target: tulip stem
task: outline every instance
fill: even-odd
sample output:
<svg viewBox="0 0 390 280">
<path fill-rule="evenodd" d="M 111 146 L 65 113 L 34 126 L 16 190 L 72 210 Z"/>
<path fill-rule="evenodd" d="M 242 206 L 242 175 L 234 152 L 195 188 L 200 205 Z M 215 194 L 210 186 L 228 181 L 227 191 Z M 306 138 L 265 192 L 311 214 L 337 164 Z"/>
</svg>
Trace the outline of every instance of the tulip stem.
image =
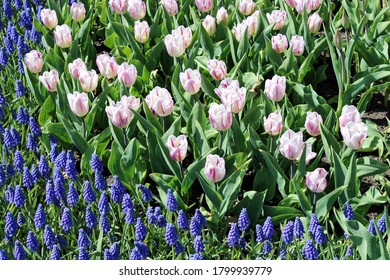
<svg viewBox="0 0 390 280">
<path fill-rule="evenodd" d="M 316 202 L 317 202 L 316 198 L 316 194 L 314 191 L 313 195 L 314 193 L 313 198 L 313 211 L 311 212 L 315 213 L 316 209 Z"/>
<path fill-rule="evenodd" d="M 123 128 L 123 134 L 124 146 L 126 150 L 127 144 L 126 130 L 127 129 Z"/>
<path fill-rule="evenodd" d="M 83 138 L 87 139 L 85 138 L 87 137 L 86 133 L 87 135 L 86 130 L 84 117 L 81 118 L 82 126 L 82 134 Z"/>
<path fill-rule="evenodd" d="M 163 135 L 165 132 L 165 120 L 163 116 L 162 118 L 163 131 Z"/>
<path fill-rule="evenodd" d="M 184 179 L 183 164 L 182 160 L 181 162 L 180 160 L 180 174 L 182 179 Z"/>
</svg>

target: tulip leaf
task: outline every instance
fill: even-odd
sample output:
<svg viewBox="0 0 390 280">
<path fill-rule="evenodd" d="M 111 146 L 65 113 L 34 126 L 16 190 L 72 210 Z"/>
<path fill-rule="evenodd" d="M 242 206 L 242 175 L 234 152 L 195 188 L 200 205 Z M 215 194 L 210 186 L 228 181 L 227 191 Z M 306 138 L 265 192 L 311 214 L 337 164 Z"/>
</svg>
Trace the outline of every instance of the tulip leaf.
<svg viewBox="0 0 390 280">
<path fill-rule="evenodd" d="M 389 170 L 389 166 L 379 161 L 369 157 L 362 157 L 357 159 L 357 168 L 356 175 L 359 179 L 365 176 L 370 176 L 383 173 Z"/>
<path fill-rule="evenodd" d="M 222 201 L 222 197 L 219 192 L 214 189 L 214 184 L 209 185 L 211 184 L 201 175 L 197 173 L 198 179 L 204 191 L 206 196 L 211 203 L 210 202 L 209 206 L 212 211 L 214 209 L 220 212 L 220 209 Z"/>
<path fill-rule="evenodd" d="M 53 118 L 53 114 L 55 113 L 55 95 L 49 95 L 46 99 L 41 108 L 39 113 L 38 120 L 39 123 L 42 127 L 49 119 Z"/>
<path fill-rule="evenodd" d="M 266 163 L 268 168 L 272 175 L 276 179 L 278 186 L 279 191 L 283 197 L 287 197 L 286 188 L 286 183 L 288 179 L 281 168 L 277 162 L 267 151 L 261 150 L 260 151 Z"/>
<path fill-rule="evenodd" d="M 296 209 L 296 208 L 284 206 L 273 206 L 263 205 L 264 212 L 264 216 L 268 216 L 272 217 L 272 220 L 274 224 L 278 224 L 283 222 L 287 220 L 293 219 L 298 216 L 302 216 L 302 212 L 301 211 Z"/>
<path fill-rule="evenodd" d="M 88 148 L 88 144 L 86 141 L 75 129 L 68 121 L 66 118 L 59 113 L 57 111 L 57 117 L 63 125 L 67 133 L 73 141 L 74 144 L 77 148 L 82 154 L 86 152 Z"/>
<path fill-rule="evenodd" d="M 348 187 L 348 185 L 346 185 L 335 189 L 331 192 L 322 197 L 317 201 L 316 208 L 316 212 L 317 218 L 321 220 L 326 217 L 326 216 L 329 212 L 339 197 Z"/>
</svg>

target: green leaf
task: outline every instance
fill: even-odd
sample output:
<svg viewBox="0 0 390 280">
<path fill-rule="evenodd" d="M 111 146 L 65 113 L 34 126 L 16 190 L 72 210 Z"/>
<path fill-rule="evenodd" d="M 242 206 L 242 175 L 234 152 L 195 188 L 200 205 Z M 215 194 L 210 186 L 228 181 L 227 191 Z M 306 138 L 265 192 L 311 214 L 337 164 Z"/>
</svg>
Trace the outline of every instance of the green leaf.
<svg viewBox="0 0 390 280">
<path fill-rule="evenodd" d="M 316 206 L 316 213 L 317 217 L 321 220 L 326 217 L 326 216 L 329 212 L 337 200 L 339 196 L 343 193 L 343 191 L 347 189 L 348 185 L 337 188 L 328 194 L 327 194 L 318 200 Z"/>
<path fill-rule="evenodd" d="M 55 95 L 51 94 L 53 95 L 49 95 L 42 106 L 39 113 L 38 120 L 40 126 L 44 126 L 45 123 L 52 117 L 55 112 Z"/>
<path fill-rule="evenodd" d="M 264 212 L 264 216 L 271 216 L 274 224 L 278 224 L 282 223 L 287 220 L 293 219 L 298 216 L 302 216 L 302 212 L 292 207 L 280 206 L 273 206 L 263 205 Z"/>
<path fill-rule="evenodd" d="M 86 152 L 89 146 L 85 139 L 76 131 L 74 127 L 70 124 L 66 118 L 59 113 L 57 111 L 57 117 L 63 125 L 67 133 L 70 137 L 77 148 L 82 154 Z"/>
<path fill-rule="evenodd" d="M 346 179 L 345 174 L 347 173 L 347 169 L 346 167 L 341 160 L 336 151 L 333 150 L 333 158 L 334 170 L 335 188 L 339 188 L 339 187 L 343 186 Z"/>
<path fill-rule="evenodd" d="M 218 96 L 214 91 L 214 87 L 211 82 L 210 82 L 208 78 L 207 78 L 202 75 L 201 76 L 201 87 L 205 94 L 209 96 L 216 101 L 218 101 L 220 100 Z"/>
<path fill-rule="evenodd" d="M 239 45 L 237 49 L 237 57 L 240 59 L 246 54 L 249 48 L 249 39 L 247 29 L 247 27 L 244 32 L 244 34 L 241 39 L 239 43 Z"/>
<path fill-rule="evenodd" d="M 389 166 L 379 161 L 369 157 L 362 157 L 357 159 L 357 167 L 356 176 L 360 179 L 366 176 L 370 176 L 383 173 L 389 170 Z"/>
<path fill-rule="evenodd" d="M 202 175 L 198 174 L 198 179 L 201 185 L 206 196 L 210 201 L 213 204 L 209 206 L 211 210 L 216 209 L 219 213 L 219 210 L 221 206 L 222 201 L 222 197 L 219 192 L 218 192 L 214 189 L 215 187 L 208 182 Z"/>
<path fill-rule="evenodd" d="M 356 153 L 354 152 L 350 161 L 350 164 L 347 172 L 345 175 L 345 180 L 344 185 L 348 186 L 347 191 L 347 197 L 354 197 L 358 195 L 359 193 L 359 186 L 356 182 L 357 177 L 356 174 L 357 170 L 356 159 Z"/>
<path fill-rule="evenodd" d="M 161 203 L 165 205 L 166 207 L 166 194 L 168 191 L 168 189 L 172 189 L 175 197 L 177 199 L 179 206 L 179 208 L 186 210 L 187 206 L 180 196 L 179 194 L 180 192 L 180 183 L 176 177 L 174 176 L 163 174 L 155 173 L 149 174 L 153 181 L 154 181 L 158 184 L 159 188 L 158 189 L 161 201 Z"/>
<path fill-rule="evenodd" d="M 274 178 L 276 178 L 276 179 L 278 186 L 279 191 L 283 197 L 287 197 L 286 188 L 286 183 L 288 179 L 279 165 L 276 161 L 267 151 L 261 150 L 260 151 L 264 159 L 265 160 L 269 170 Z"/>
<path fill-rule="evenodd" d="M 298 197 L 299 202 L 302 209 L 306 216 L 309 217 L 311 213 L 311 204 L 308 197 L 305 194 L 303 190 L 304 188 L 304 187 L 301 181 L 297 182 L 294 179 L 289 182 L 291 183 Z"/>
<path fill-rule="evenodd" d="M 320 128 L 321 132 L 321 137 L 326 155 L 329 161 L 331 161 L 333 160 L 331 151 L 334 151 L 337 155 L 338 153 L 339 155 L 341 148 L 339 143 L 334 136 L 325 126 L 321 124 Z"/>
<path fill-rule="evenodd" d="M 200 27 L 200 41 L 202 48 L 208 52 L 209 54 L 209 58 L 212 59 L 214 58 L 214 47 L 213 42 L 205 29 L 201 23 L 198 27 L 199 29 Z"/>
</svg>

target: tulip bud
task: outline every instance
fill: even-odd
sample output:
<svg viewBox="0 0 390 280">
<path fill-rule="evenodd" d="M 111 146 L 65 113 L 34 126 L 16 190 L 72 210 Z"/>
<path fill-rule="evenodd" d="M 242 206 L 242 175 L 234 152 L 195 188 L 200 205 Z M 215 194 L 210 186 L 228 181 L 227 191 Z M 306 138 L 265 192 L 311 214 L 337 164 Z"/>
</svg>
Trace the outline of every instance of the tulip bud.
<svg viewBox="0 0 390 280">
<path fill-rule="evenodd" d="M 195 3 L 197 7 L 200 12 L 206 12 L 210 11 L 213 7 L 213 0 L 195 0 Z"/>
<path fill-rule="evenodd" d="M 136 98 L 135 96 L 122 96 L 120 102 L 128 107 L 128 108 L 137 111 L 140 106 L 140 98 Z"/>
<path fill-rule="evenodd" d="M 306 117 L 305 126 L 306 129 L 308 133 L 312 136 L 316 136 L 320 134 L 320 124 L 324 123 L 323 122 L 322 116 L 315 112 L 308 112 Z"/>
<path fill-rule="evenodd" d="M 350 23 L 349 18 L 345 11 L 344 10 L 343 15 L 341 19 L 341 22 L 342 26 L 346 29 L 350 29 Z"/>
<path fill-rule="evenodd" d="M 294 8 L 296 4 L 295 1 L 296 0 L 285 0 L 286 3 L 289 7 Z"/>
<path fill-rule="evenodd" d="M 166 47 L 166 49 L 169 55 L 173 57 L 178 57 L 184 54 L 186 48 L 185 47 L 185 43 L 184 38 L 185 37 L 176 35 L 169 34 L 164 38 L 164 42 Z"/>
<path fill-rule="evenodd" d="M 46 9 L 42 9 L 40 15 L 42 22 L 45 26 L 46 28 L 51 29 L 55 28 L 57 26 L 58 22 L 57 16 L 55 10 Z"/>
<path fill-rule="evenodd" d="M 342 108 L 342 112 L 340 118 L 339 116 L 339 120 L 340 128 L 341 128 L 345 127 L 347 123 L 352 122 L 362 122 L 360 114 L 358 110 L 355 106 L 351 105 L 346 105 Z"/>
<path fill-rule="evenodd" d="M 202 24 L 205 29 L 210 36 L 214 34 L 216 30 L 216 19 L 209 15 L 207 15 L 204 20 Z"/>
<path fill-rule="evenodd" d="M 222 104 L 218 105 L 218 104 L 214 102 L 210 104 L 209 113 L 209 119 L 212 127 L 215 129 L 219 131 L 224 131 L 230 128 L 232 124 L 232 112 L 228 109 Z"/>
<path fill-rule="evenodd" d="M 314 13 L 308 17 L 308 27 L 311 32 L 315 34 L 316 34 L 319 30 L 323 21 L 321 17 L 320 17 L 318 13 Z"/>
<path fill-rule="evenodd" d="M 306 184 L 309 190 L 315 193 L 319 193 L 324 191 L 326 187 L 327 184 L 326 177 L 328 173 L 325 169 L 321 168 L 317 168 L 312 172 L 307 172 L 306 177 Z"/>
<path fill-rule="evenodd" d="M 226 25 L 227 25 L 228 21 L 228 15 L 227 10 L 223 7 L 221 7 L 218 11 L 216 16 L 217 22 L 218 24 L 222 22 Z"/>
<path fill-rule="evenodd" d="M 186 156 L 188 143 L 185 135 L 181 135 L 177 137 L 173 136 L 175 135 L 170 135 L 168 138 L 166 145 L 169 151 L 171 159 L 175 161 L 182 161 L 184 160 Z"/>
<path fill-rule="evenodd" d="M 239 83 L 238 81 L 235 81 L 231 79 L 225 79 L 221 84 L 219 88 L 215 89 L 215 91 L 219 96 L 221 99 L 222 104 L 227 108 L 231 108 L 230 109 L 231 112 L 236 113 L 241 112 L 245 104 L 246 98 L 246 89 L 243 87 L 240 88 Z"/>
<path fill-rule="evenodd" d="M 112 10 L 113 11 L 118 14 L 124 14 L 126 10 L 127 4 L 127 0 L 110 0 L 109 3 L 110 6 Z"/>
<path fill-rule="evenodd" d="M 195 94 L 200 90 L 201 84 L 201 75 L 199 71 L 197 70 L 188 69 L 184 71 L 186 72 L 180 73 L 180 80 L 181 84 L 185 91 L 189 93 L 190 94 Z"/>
<path fill-rule="evenodd" d="M 67 96 L 70 108 L 73 113 L 79 117 L 83 117 L 87 114 L 89 110 L 89 106 L 88 102 L 89 100 L 87 94 L 83 92 L 81 93 L 80 93 L 76 91 L 72 94 L 68 93 Z"/>
<path fill-rule="evenodd" d="M 310 7 L 310 11 L 311 11 L 315 10 L 319 8 L 321 4 L 321 0 L 307 0 L 307 4 L 306 5 Z"/>
<path fill-rule="evenodd" d="M 40 82 L 43 84 L 47 91 L 51 92 L 55 92 L 57 90 L 56 87 L 59 82 L 59 76 L 57 71 L 55 70 L 51 70 L 50 72 L 46 71 L 40 76 L 39 77 Z"/>
<path fill-rule="evenodd" d="M 304 148 L 303 136 L 302 132 L 295 133 L 295 132 L 289 129 L 281 136 L 280 141 L 280 146 L 279 148 L 282 155 L 287 158 L 291 160 L 297 160 L 300 158 Z"/>
<path fill-rule="evenodd" d="M 106 107 L 105 110 L 107 114 L 108 117 L 114 125 L 120 128 L 124 128 L 128 126 L 133 116 L 133 114 L 128 107 L 124 104 L 120 102 L 115 103 L 114 101 L 111 105 Z"/>
<path fill-rule="evenodd" d="M 172 35 L 175 36 L 179 36 L 183 37 L 184 43 L 185 48 L 187 48 L 191 45 L 192 41 L 192 32 L 190 28 L 189 27 L 185 28 L 185 27 L 181 25 L 176 29 L 172 30 Z"/>
<path fill-rule="evenodd" d="M 278 30 L 282 29 L 282 28 L 285 23 L 286 16 L 286 12 L 285 11 L 275 10 L 270 14 L 268 12 L 266 15 L 270 25 L 275 24 L 273 30 Z"/>
<path fill-rule="evenodd" d="M 300 56 L 303 54 L 305 45 L 305 42 L 302 36 L 296 35 L 294 36 L 293 36 L 290 42 L 290 46 L 292 49 L 292 53 L 296 56 Z"/>
<path fill-rule="evenodd" d="M 143 18 L 146 14 L 146 7 L 145 3 L 141 0 L 128 0 L 128 10 L 130 14 L 131 17 L 135 20 L 139 20 Z"/>
<path fill-rule="evenodd" d="M 317 154 L 316 153 L 312 151 L 312 145 L 308 143 L 304 144 L 306 145 L 305 162 L 307 166 L 309 164 L 311 160 L 315 158 Z"/>
<path fill-rule="evenodd" d="M 83 3 L 82 2 L 76 3 L 78 2 L 73 2 L 71 7 L 70 10 L 70 11 L 72 15 L 72 19 L 77 22 L 82 21 L 85 17 L 85 15 L 86 11 Z"/>
<path fill-rule="evenodd" d="M 111 57 L 107 54 L 101 54 L 97 56 L 96 60 L 96 64 L 101 74 L 108 79 L 110 79 L 116 77 L 118 69 L 118 65 L 114 57 Z"/>
<path fill-rule="evenodd" d="M 164 117 L 172 113 L 174 105 L 172 97 L 168 90 L 157 86 L 146 96 L 145 100 L 152 113 L 157 116 Z"/>
<path fill-rule="evenodd" d="M 279 111 L 280 110 L 278 110 L 269 115 L 268 118 L 264 117 L 263 120 L 264 124 L 264 128 L 267 133 L 273 136 L 279 135 L 281 132 L 283 128 L 282 117 Z"/>
<path fill-rule="evenodd" d="M 269 99 L 274 101 L 277 102 L 283 99 L 284 96 L 286 91 L 286 77 L 282 76 L 274 75 L 272 79 L 271 80 L 267 79 L 265 83 L 265 88 L 264 90 L 266 94 Z"/>
<path fill-rule="evenodd" d="M 67 48 L 71 46 L 72 42 L 71 29 L 68 25 L 64 24 L 60 26 L 58 25 L 57 24 L 55 31 L 53 32 L 56 43 L 60 48 Z"/>
<path fill-rule="evenodd" d="M 150 28 L 147 22 L 145 21 L 139 22 L 141 21 L 136 21 L 134 27 L 135 36 L 135 40 L 140 43 L 145 43 L 149 39 L 150 29 Z"/>
<path fill-rule="evenodd" d="M 253 36 L 256 35 L 258 28 L 259 15 L 259 11 L 257 11 L 255 12 L 245 20 L 245 24 L 246 23 L 248 27 L 247 31 L 248 31 L 249 36 Z"/>
<path fill-rule="evenodd" d="M 222 94 L 222 91 L 227 89 L 228 90 L 234 88 L 238 88 L 240 87 L 239 82 L 238 80 L 234 80 L 230 78 L 225 78 L 227 79 L 222 80 L 219 86 L 219 87 L 214 90 L 217 95 L 221 98 Z"/>
<path fill-rule="evenodd" d="M 312 1 L 314 0 L 295 0 L 295 7 L 296 11 L 300 14 L 303 14 L 306 6 L 306 11 L 308 15 L 317 5 L 316 1 L 318 0 Z"/>
<path fill-rule="evenodd" d="M 75 60 L 74 59 L 73 63 L 69 63 L 68 65 L 68 69 L 70 74 L 73 78 L 78 79 L 79 77 L 79 73 L 82 71 L 87 70 L 87 67 L 85 63 L 79 58 Z"/>
<path fill-rule="evenodd" d="M 273 50 L 278 53 L 282 53 L 288 49 L 288 41 L 286 36 L 281 34 L 279 34 L 275 36 L 272 36 L 271 41 Z"/>
<path fill-rule="evenodd" d="M 337 28 L 336 31 L 333 37 L 333 41 L 336 48 L 341 49 L 342 45 L 342 37 L 341 33 Z"/>
<path fill-rule="evenodd" d="M 238 10 L 244 15 L 249 15 L 253 12 L 255 5 L 255 3 L 251 0 L 241 0 L 238 5 Z"/>
<path fill-rule="evenodd" d="M 31 50 L 30 52 L 26 54 L 24 60 L 26 64 L 27 67 L 31 73 L 36 73 L 34 74 L 41 72 L 43 66 L 43 62 L 42 55 L 41 53 L 35 50 Z"/>
<path fill-rule="evenodd" d="M 95 70 L 88 71 L 86 70 L 82 70 L 79 74 L 79 81 L 84 92 L 91 92 L 95 90 L 97 86 L 98 82 L 98 76 Z"/>
<path fill-rule="evenodd" d="M 125 62 L 118 66 L 118 72 L 117 70 L 118 76 L 118 80 L 121 80 L 126 87 L 130 87 L 135 83 L 137 76 L 137 71 L 134 65 L 129 65 L 129 64 Z"/>
<path fill-rule="evenodd" d="M 173 16 L 177 14 L 179 9 L 176 0 L 162 0 L 162 5 L 166 12 L 171 16 Z"/>
<path fill-rule="evenodd" d="M 226 175 L 225 164 L 225 160 L 217 155 L 209 154 L 206 159 L 205 169 L 205 173 L 208 179 L 213 182 L 218 182 L 222 180 L 225 176 Z"/>
<path fill-rule="evenodd" d="M 360 149 L 363 145 L 367 137 L 367 135 L 368 127 L 362 122 L 348 122 L 345 126 L 341 128 L 341 133 L 343 137 L 345 145 L 350 148 L 355 150 Z"/>
<path fill-rule="evenodd" d="M 232 32 L 234 35 L 237 41 L 240 42 L 245 33 L 243 32 L 248 32 L 248 27 L 246 21 L 244 21 L 240 23 L 233 27 Z"/>
<path fill-rule="evenodd" d="M 211 76 L 216 80 L 221 80 L 226 76 L 227 72 L 227 70 L 225 62 L 215 59 L 213 59 L 208 61 L 208 69 L 210 73 Z"/>
</svg>

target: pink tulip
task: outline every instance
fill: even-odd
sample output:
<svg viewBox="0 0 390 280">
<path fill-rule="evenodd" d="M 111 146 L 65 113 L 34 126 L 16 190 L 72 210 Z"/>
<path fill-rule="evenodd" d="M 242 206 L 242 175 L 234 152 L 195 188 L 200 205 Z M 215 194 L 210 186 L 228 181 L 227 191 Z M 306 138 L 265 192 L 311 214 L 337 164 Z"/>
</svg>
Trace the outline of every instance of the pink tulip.
<svg viewBox="0 0 390 280">
<path fill-rule="evenodd" d="M 222 104 L 218 105 L 218 104 L 214 102 L 210 104 L 209 113 L 209 119 L 212 127 L 217 130 L 220 131 L 224 131 L 230 128 L 232 124 L 232 112 Z"/>
<path fill-rule="evenodd" d="M 186 72 L 180 73 L 180 80 L 181 84 L 185 91 L 189 93 L 190 94 L 195 94 L 200 90 L 201 84 L 201 75 L 199 71 L 197 70 L 188 69 L 184 71 Z"/>
<path fill-rule="evenodd" d="M 228 22 L 228 15 L 227 10 L 223 7 L 221 7 L 218 11 L 216 16 L 217 22 L 218 24 L 222 22 L 226 25 Z"/>
<path fill-rule="evenodd" d="M 292 49 L 292 53 L 296 56 L 300 56 L 303 54 L 305 46 L 305 42 L 302 36 L 296 35 L 294 37 L 293 35 L 290 41 L 290 46 Z"/>
<path fill-rule="evenodd" d="M 295 132 L 289 129 L 281 136 L 280 141 L 280 146 L 279 148 L 282 155 L 287 158 L 291 160 L 297 160 L 300 158 L 304 148 L 303 136 L 302 132 L 295 133 Z"/>
<path fill-rule="evenodd" d="M 311 32 L 315 34 L 318 32 L 321 26 L 323 21 L 321 17 L 320 17 L 318 13 L 314 13 L 308 17 L 308 27 Z"/>
<path fill-rule="evenodd" d="M 184 40 L 184 44 L 185 48 L 187 48 L 191 45 L 192 41 L 192 32 L 190 28 L 189 27 L 185 28 L 185 27 L 181 25 L 176 29 L 172 30 L 172 35 L 175 36 L 182 36 Z"/>
<path fill-rule="evenodd" d="M 171 16 L 173 16 L 177 14 L 179 9 L 176 0 L 162 0 L 161 2 L 163 7 L 167 13 Z"/>
<path fill-rule="evenodd" d="M 309 164 L 311 160 L 315 158 L 317 154 L 316 153 L 312 151 L 312 145 L 308 143 L 304 144 L 306 145 L 305 162 L 307 166 Z"/>
<path fill-rule="evenodd" d="M 222 80 L 219 86 L 219 87 L 214 90 L 217 95 L 221 98 L 223 89 L 224 90 L 228 90 L 232 88 L 238 88 L 240 87 L 239 82 L 238 80 L 234 80 L 230 78 L 225 78 L 227 79 Z"/>
<path fill-rule="evenodd" d="M 169 55 L 173 57 L 179 57 L 184 54 L 186 48 L 185 47 L 185 41 L 183 36 L 169 34 L 164 38 L 164 42 L 166 47 L 166 49 Z"/>
<path fill-rule="evenodd" d="M 150 28 L 147 22 L 145 21 L 139 22 L 141 21 L 136 21 L 134 27 L 135 36 L 135 40 L 140 43 L 145 43 L 149 39 L 150 29 Z"/>
<path fill-rule="evenodd" d="M 274 75 L 272 79 L 271 80 L 267 79 L 265 83 L 265 88 L 264 90 L 266 94 L 269 99 L 274 101 L 277 102 L 283 99 L 284 96 L 286 91 L 286 77 L 282 76 Z"/>
<path fill-rule="evenodd" d="M 323 122 L 322 116 L 315 112 L 308 112 L 306 117 L 305 126 L 306 129 L 308 133 L 312 136 L 316 136 L 320 134 L 320 124 L 324 123 Z"/>
<path fill-rule="evenodd" d="M 65 24 L 61 25 L 62 26 L 57 25 L 55 31 L 53 32 L 56 43 L 60 48 L 67 48 L 71 46 L 72 42 L 71 28 L 67 25 Z"/>
<path fill-rule="evenodd" d="M 309 190 L 315 193 L 319 193 L 324 191 L 326 187 L 327 184 L 326 177 L 328 173 L 325 169 L 321 168 L 317 168 L 312 172 L 307 172 L 306 177 L 306 184 Z"/>
<path fill-rule="evenodd" d="M 227 70 L 225 62 L 220 60 L 214 59 L 208 61 L 208 69 L 210 73 L 211 76 L 216 80 L 221 80 L 226 76 L 227 72 Z"/>
<path fill-rule="evenodd" d="M 135 111 L 140 107 L 140 98 L 136 98 L 135 96 L 122 96 L 120 102 L 121 103 L 125 105 L 130 109 L 131 109 Z"/>
<path fill-rule="evenodd" d="M 272 36 L 271 41 L 273 50 L 278 53 L 282 53 L 288 49 L 288 41 L 286 36 L 281 34 L 279 34 L 275 36 Z"/>
<path fill-rule="evenodd" d="M 24 60 L 26 64 L 27 67 L 31 73 L 36 73 L 34 74 L 41 72 L 43 65 L 44 61 L 43 63 L 42 55 L 39 51 L 33 50 L 30 51 L 30 52 L 26 54 Z"/>
<path fill-rule="evenodd" d="M 172 97 L 168 90 L 157 86 L 146 96 L 145 100 L 152 113 L 155 115 L 162 117 L 166 116 L 172 113 L 174 105 Z"/>
<path fill-rule="evenodd" d="M 241 0 L 238 5 L 238 10 L 244 15 L 249 15 L 253 12 L 255 5 L 255 3 L 251 0 Z"/>
<path fill-rule="evenodd" d="M 97 86 L 98 82 L 98 76 L 95 70 L 88 71 L 86 70 L 82 70 L 79 74 L 79 81 L 84 92 L 91 92 L 95 90 Z"/>
<path fill-rule="evenodd" d="M 141 0 L 128 0 L 128 10 L 130 14 L 131 17 L 135 20 L 139 20 L 143 18 L 146 14 L 146 7 L 145 3 Z"/>
<path fill-rule="evenodd" d="M 341 128 L 341 133 L 343 137 L 345 145 L 350 148 L 355 150 L 360 149 L 363 145 L 367 137 L 367 135 L 368 127 L 362 122 L 348 122 L 345 126 Z"/>
<path fill-rule="evenodd" d="M 187 152 L 188 143 L 185 135 L 181 135 L 177 137 L 173 136 L 175 135 L 170 135 L 168 138 L 166 145 L 169 151 L 171 159 L 175 161 L 182 161 L 185 159 Z"/>
<path fill-rule="evenodd" d="M 51 70 L 50 72 L 46 71 L 40 76 L 39 77 L 40 82 L 43 84 L 47 91 L 52 92 L 58 91 L 56 87 L 59 82 L 59 76 L 57 71 L 55 70 Z"/>
<path fill-rule="evenodd" d="M 312 6 L 310 2 L 310 0 L 295 0 L 295 7 L 296 11 L 300 14 L 304 14 L 303 13 L 306 6 L 306 12 L 309 14 L 312 10 Z"/>
<path fill-rule="evenodd" d="M 72 19 L 77 22 L 82 21 L 85 17 L 85 15 L 86 11 L 83 3 L 81 2 L 73 2 L 71 7 L 70 10 L 70 11 L 72 15 Z"/>
<path fill-rule="evenodd" d="M 283 129 L 283 126 L 282 117 L 278 109 L 275 112 L 270 114 L 267 119 L 265 116 L 263 119 L 264 124 L 264 128 L 267 133 L 273 136 L 279 135 Z"/>
<path fill-rule="evenodd" d="M 286 16 L 286 12 L 285 11 L 275 10 L 270 14 L 268 12 L 266 15 L 270 25 L 275 24 L 273 28 L 274 30 L 278 30 L 282 29 L 282 28 L 285 23 Z"/>
<path fill-rule="evenodd" d="M 209 154 L 206 159 L 205 169 L 205 173 L 208 179 L 213 182 L 218 182 L 222 180 L 225 176 L 226 175 L 225 164 L 225 160 L 217 155 Z"/>
<path fill-rule="evenodd" d="M 70 74 L 73 78 L 78 79 L 81 71 L 87 71 L 87 67 L 85 63 L 79 58 L 75 60 L 74 59 L 73 63 L 69 63 L 68 65 L 68 69 Z"/>
<path fill-rule="evenodd" d="M 55 28 L 57 26 L 58 22 L 58 19 L 55 10 L 46 9 L 42 9 L 40 14 L 42 22 L 45 26 L 46 28 L 51 29 Z"/>
<path fill-rule="evenodd" d="M 321 4 L 321 0 L 306 0 L 306 6 L 309 7 L 310 11 L 311 11 L 315 10 L 319 8 Z"/>
<path fill-rule="evenodd" d="M 89 100 L 87 94 L 83 92 L 81 93 L 80 93 L 76 91 L 72 94 L 68 93 L 67 96 L 70 108 L 73 113 L 79 117 L 83 117 L 87 114 L 89 110 L 89 106 L 88 102 Z"/>
<path fill-rule="evenodd" d="M 96 64 L 101 74 L 108 79 L 109 79 L 113 78 L 117 76 L 118 66 L 118 65 L 114 57 L 112 57 L 107 54 L 101 54 L 97 56 L 96 60 Z"/>
<path fill-rule="evenodd" d="M 112 10 L 113 11 L 118 14 L 124 14 L 126 12 L 127 4 L 127 0 L 110 0 L 109 3 L 110 6 Z"/>
<path fill-rule="evenodd" d="M 213 17 L 209 15 L 207 15 L 204 20 L 202 24 L 205 29 L 210 36 L 214 34 L 216 30 L 216 19 Z"/>
<path fill-rule="evenodd" d="M 289 7 L 294 8 L 296 4 L 295 1 L 296 0 L 285 0 L 286 3 Z"/>
<path fill-rule="evenodd" d="M 128 107 L 124 104 L 120 102 L 115 103 L 113 101 L 111 105 L 106 107 L 105 110 L 107 114 L 108 117 L 114 125 L 120 128 L 124 128 L 128 126 L 133 116 L 133 114 Z"/>
<path fill-rule="evenodd" d="M 248 26 L 246 21 L 244 19 L 244 21 L 240 23 L 233 27 L 232 32 L 234 34 L 235 38 L 238 42 L 240 42 L 245 33 L 243 32 L 248 32 Z M 248 34 L 249 36 L 249 33 Z"/>
<path fill-rule="evenodd" d="M 339 120 L 340 128 L 346 127 L 345 126 L 350 122 L 362 122 L 360 114 L 358 110 L 355 106 L 351 105 L 346 105 L 342 108 L 342 112 L 340 118 L 339 116 Z"/>
<path fill-rule="evenodd" d="M 213 7 L 213 0 L 195 0 L 195 3 L 197 7 L 200 12 L 209 12 Z"/>
<path fill-rule="evenodd" d="M 221 99 L 222 104 L 227 108 L 231 108 L 230 109 L 231 112 L 236 113 L 241 112 L 245 104 L 246 98 L 246 89 L 243 87 L 240 88 L 239 83 L 238 81 L 234 81 L 230 79 L 225 79 L 221 84 L 219 88 L 214 90 L 219 96 Z"/>
<path fill-rule="evenodd" d="M 256 35 L 258 29 L 259 11 L 257 11 L 255 12 L 245 20 L 246 25 L 247 23 L 248 28 L 248 32 L 249 36 L 253 36 Z"/>
<path fill-rule="evenodd" d="M 117 70 L 118 76 L 118 80 L 121 80 L 126 87 L 130 87 L 135 83 L 137 76 L 137 70 L 133 64 L 129 65 L 126 61 L 119 66 L 118 67 L 118 72 Z"/>
</svg>

